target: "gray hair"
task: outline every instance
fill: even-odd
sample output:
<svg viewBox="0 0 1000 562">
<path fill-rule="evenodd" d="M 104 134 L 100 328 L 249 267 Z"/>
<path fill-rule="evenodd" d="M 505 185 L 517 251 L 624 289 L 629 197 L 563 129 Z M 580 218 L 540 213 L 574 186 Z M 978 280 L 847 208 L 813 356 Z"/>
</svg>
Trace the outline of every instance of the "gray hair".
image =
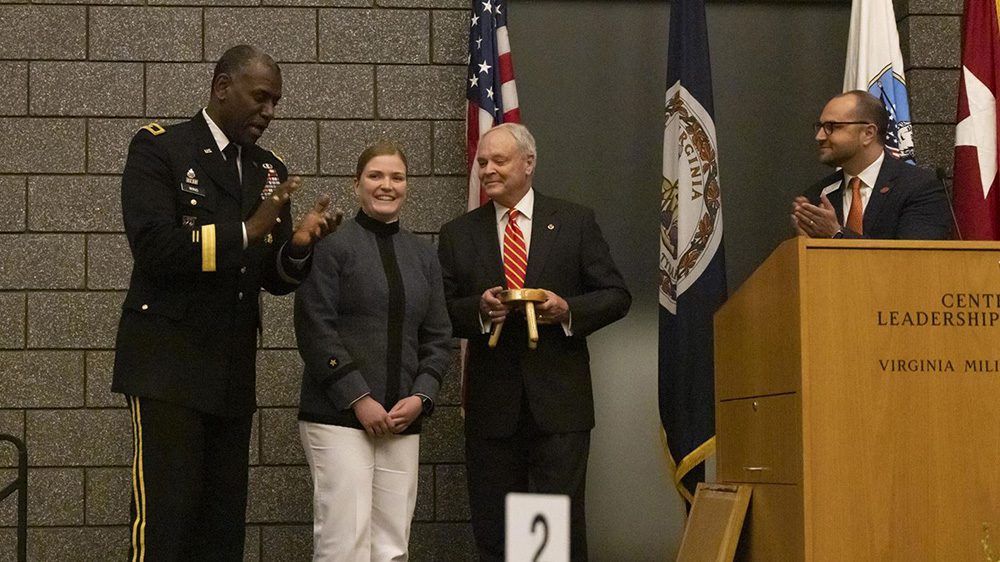
<svg viewBox="0 0 1000 562">
<path fill-rule="evenodd" d="M 536 141 L 530 131 L 524 125 L 517 123 L 508 123 L 498 124 L 485 133 L 489 134 L 495 131 L 504 130 L 508 132 L 514 139 L 516 145 L 521 152 L 526 155 L 534 155 L 537 163 Z"/>
</svg>

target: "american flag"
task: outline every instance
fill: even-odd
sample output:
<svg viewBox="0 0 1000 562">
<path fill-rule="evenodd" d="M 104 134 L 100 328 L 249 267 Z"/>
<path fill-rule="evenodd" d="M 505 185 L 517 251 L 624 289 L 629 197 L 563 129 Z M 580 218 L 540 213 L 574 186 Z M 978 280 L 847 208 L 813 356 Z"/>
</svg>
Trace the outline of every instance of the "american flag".
<svg viewBox="0 0 1000 562">
<path fill-rule="evenodd" d="M 507 28 L 506 3 L 499 1 L 482 1 L 472 0 L 472 10 L 470 22 L 467 92 L 467 160 L 469 175 L 468 209 L 472 210 L 486 202 L 487 198 L 480 190 L 478 175 L 478 165 L 475 158 L 480 137 L 496 124 L 507 122 L 520 123 L 520 116 Z"/>
</svg>

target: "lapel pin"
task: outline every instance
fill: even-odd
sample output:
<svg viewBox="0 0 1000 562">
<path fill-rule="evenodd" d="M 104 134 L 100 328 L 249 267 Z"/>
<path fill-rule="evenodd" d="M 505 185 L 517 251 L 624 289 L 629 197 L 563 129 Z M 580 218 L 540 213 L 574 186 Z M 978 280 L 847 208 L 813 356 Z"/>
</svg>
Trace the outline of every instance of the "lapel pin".
<svg viewBox="0 0 1000 562">
<path fill-rule="evenodd" d="M 213 152 L 211 148 L 204 148 L 203 151 L 206 154 L 210 154 Z"/>
<path fill-rule="evenodd" d="M 890 187 L 888 186 L 884 186 L 880 189 L 880 193 L 885 194 L 889 192 L 890 191 Z"/>
<path fill-rule="evenodd" d="M 549 230 L 553 230 L 555 229 L 555 225 L 551 223 L 547 225 L 547 229 Z"/>
</svg>

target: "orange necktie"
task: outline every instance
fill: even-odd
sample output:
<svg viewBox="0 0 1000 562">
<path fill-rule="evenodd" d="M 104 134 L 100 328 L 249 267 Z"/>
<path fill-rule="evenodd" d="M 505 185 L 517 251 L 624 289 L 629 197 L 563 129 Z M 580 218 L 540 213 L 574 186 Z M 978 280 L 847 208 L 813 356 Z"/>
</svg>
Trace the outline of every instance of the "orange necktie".
<svg viewBox="0 0 1000 562">
<path fill-rule="evenodd" d="M 852 231 L 859 235 L 863 235 L 863 209 L 861 191 L 861 179 L 856 176 L 851 179 L 849 185 L 852 195 L 852 200 L 847 220 L 845 226 Z"/>
<path fill-rule="evenodd" d="M 503 246 L 504 244 L 503 262 L 506 280 L 508 289 L 523 289 L 526 270 L 527 259 L 526 246 L 522 231 L 517 224 L 517 218 L 520 214 L 518 210 L 512 208 L 509 212 L 508 221 L 504 233 Z"/>
</svg>

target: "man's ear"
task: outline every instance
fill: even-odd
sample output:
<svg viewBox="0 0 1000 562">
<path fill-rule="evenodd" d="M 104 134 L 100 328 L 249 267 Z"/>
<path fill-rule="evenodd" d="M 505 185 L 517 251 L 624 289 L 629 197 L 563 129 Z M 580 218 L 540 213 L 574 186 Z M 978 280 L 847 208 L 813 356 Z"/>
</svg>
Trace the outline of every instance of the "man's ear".
<svg viewBox="0 0 1000 562">
<path fill-rule="evenodd" d="M 528 154 L 526 157 L 527 164 L 526 169 L 526 175 L 532 175 L 534 170 L 535 162 L 535 154 Z"/>
<path fill-rule="evenodd" d="M 215 79 L 212 84 L 212 93 L 214 97 L 220 100 L 225 100 L 228 95 L 228 91 L 232 83 L 232 79 L 230 75 L 226 73 L 220 73 Z"/>
</svg>

